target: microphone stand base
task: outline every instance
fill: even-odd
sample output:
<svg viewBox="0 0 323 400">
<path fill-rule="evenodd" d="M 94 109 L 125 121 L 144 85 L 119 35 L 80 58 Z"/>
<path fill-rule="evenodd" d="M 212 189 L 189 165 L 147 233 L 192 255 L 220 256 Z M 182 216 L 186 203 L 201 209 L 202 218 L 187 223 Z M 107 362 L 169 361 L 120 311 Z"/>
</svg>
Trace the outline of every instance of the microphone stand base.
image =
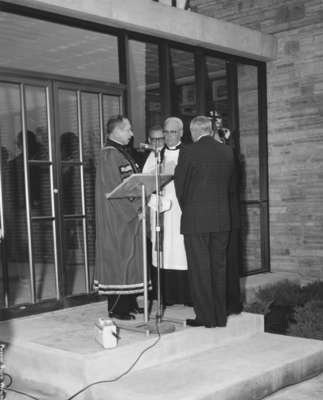
<svg viewBox="0 0 323 400">
<path fill-rule="evenodd" d="M 151 334 L 161 334 L 159 335 L 171 333 L 176 331 L 176 328 L 174 324 L 165 321 L 161 321 L 157 322 L 156 320 L 152 320 L 152 321 L 145 322 L 141 322 L 135 325 L 129 324 L 124 324 L 117 322 L 116 325 L 121 329 L 127 330 L 140 333 L 145 333 L 147 337 Z"/>
</svg>

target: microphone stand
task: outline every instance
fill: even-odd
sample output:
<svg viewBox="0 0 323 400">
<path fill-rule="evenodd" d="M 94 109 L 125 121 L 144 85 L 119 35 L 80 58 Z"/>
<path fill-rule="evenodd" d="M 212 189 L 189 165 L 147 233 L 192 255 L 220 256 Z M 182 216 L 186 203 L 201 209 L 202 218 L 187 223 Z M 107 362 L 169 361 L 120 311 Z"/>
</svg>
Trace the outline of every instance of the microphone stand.
<svg viewBox="0 0 323 400">
<path fill-rule="evenodd" d="M 160 223 L 161 219 L 160 218 L 160 173 L 161 165 L 160 148 L 159 150 L 156 145 L 154 149 L 155 163 L 155 181 L 156 201 L 155 224 L 155 239 L 157 258 L 157 306 L 156 319 L 158 323 L 161 321 L 162 315 L 163 309 L 162 311 L 161 290 L 160 274 L 161 262 L 161 228 Z"/>
<path fill-rule="evenodd" d="M 157 256 L 157 300 L 156 323 L 156 329 L 157 333 L 169 333 L 175 331 L 175 325 L 162 321 L 163 311 L 161 291 L 161 278 L 160 280 L 161 272 L 161 230 L 160 221 L 161 223 L 160 214 L 160 184 L 161 162 L 161 157 L 160 153 L 161 149 L 158 149 L 156 145 L 153 150 L 155 158 L 155 181 L 156 201 L 155 224 L 155 240 Z"/>
<path fill-rule="evenodd" d="M 4 400 L 6 397 L 6 392 L 5 377 L 4 370 L 5 366 L 4 361 L 4 354 L 5 346 L 4 344 L 0 344 L 0 400 Z"/>
</svg>

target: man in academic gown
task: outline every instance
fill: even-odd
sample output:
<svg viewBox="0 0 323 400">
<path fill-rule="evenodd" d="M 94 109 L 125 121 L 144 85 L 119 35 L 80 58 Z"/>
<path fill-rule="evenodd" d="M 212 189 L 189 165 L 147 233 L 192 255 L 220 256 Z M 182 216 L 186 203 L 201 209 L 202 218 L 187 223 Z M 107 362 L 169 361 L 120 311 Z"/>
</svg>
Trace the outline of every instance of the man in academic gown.
<svg viewBox="0 0 323 400">
<path fill-rule="evenodd" d="M 96 181 L 96 262 L 94 276 L 94 286 L 98 293 L 108 296 L 108 307 L 110 317 L 127 320 L 135 318 L 134 313 L 143 312 L 137 305 L 136 296 L 143 292 L 142 249 L 142 237 L 140 216 L 140 199 L 131 199 L 127 198 L 117 199 L 107 199 L 105 194 L 110 192 L 131 174 L 139 172 L 138 167 L 133 159 L 124 148 L 133 136 L 129 119 L 119 115 L 110 118 L 107 124 L 108 139 L 105 146 L 100 152 L 97 166 Z"/>
</svg>

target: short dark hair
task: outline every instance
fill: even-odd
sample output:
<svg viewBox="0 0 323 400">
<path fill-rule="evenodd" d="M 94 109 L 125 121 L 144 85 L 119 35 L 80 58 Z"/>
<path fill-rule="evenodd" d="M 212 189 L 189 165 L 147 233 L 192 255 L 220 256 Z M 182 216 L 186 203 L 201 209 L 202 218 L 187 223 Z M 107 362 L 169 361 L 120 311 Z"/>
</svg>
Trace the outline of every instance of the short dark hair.
<svg viewBox="0 0 323 400">
<path fill-rule="evenodd" d="M 110 117 L 107 123 L 107 133 L 108 135 L 112 133 L 116 127 L 122 125 L 124 121 L 125 117 L 123 115 L 119 114 Z"/>
<path fill-rule="evenodd" d="M 152 126 L 149 130 L 149 134 L 153 132 L 159 131 L 163 131 L 163 129 L 161 125 L 156 125 Z"/>
</svg>

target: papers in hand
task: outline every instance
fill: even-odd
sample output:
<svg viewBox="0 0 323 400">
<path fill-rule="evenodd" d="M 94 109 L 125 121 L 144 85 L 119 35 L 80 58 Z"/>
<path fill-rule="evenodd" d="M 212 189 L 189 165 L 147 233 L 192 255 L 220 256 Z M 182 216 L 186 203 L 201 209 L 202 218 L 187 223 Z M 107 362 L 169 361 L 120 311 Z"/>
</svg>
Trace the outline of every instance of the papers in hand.
<svg viewBox="0 0 323 400">
<path fill-rule="evenodd" d="M 170 199 L 165 197 L 166 196 L 159 196 L 159 212 L 162 212 L 160 213 L 167 211 L 171 208 L 172 203 Z M 157 198 L 156 194 L 152 194 L 148 203 L 148 206 L 155 211 L 157 211 Z"/>
</svg>

